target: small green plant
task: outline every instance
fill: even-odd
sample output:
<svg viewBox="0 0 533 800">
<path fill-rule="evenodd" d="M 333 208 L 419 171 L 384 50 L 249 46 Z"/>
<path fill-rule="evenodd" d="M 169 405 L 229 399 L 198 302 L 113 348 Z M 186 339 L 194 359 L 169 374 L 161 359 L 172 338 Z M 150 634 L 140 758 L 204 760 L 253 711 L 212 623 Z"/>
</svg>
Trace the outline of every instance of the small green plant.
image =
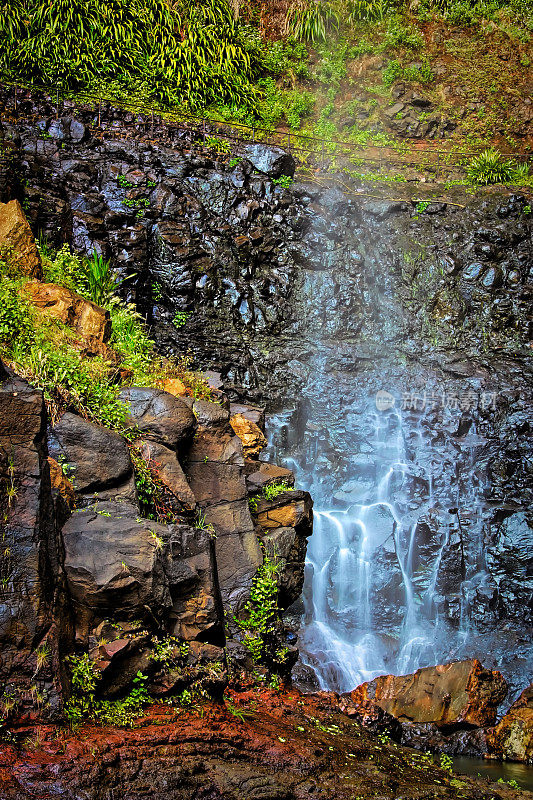
<svg viewBox="0 0 533 800">
<path fill-rule="evenodd" d="M 122 174 L 119 174 L 117 178 L 117 184 L 122 188 L 129 189 L 127 188 L 132 188 L 133 184 L 127 180 L 126 176 Z"/>
<path fill-rule="evenodd" d="M 497 150 L 491 148 L 483 151 L 480 155 L 473 158 L 467 168 L 467 178 L 472 184 L 479 185 L 484 185 L 500 183 L 511 182 L 515 172 L 514 164 L 510 160 L 505 160 Z"/>
<path fill-rule="evenodd" d="M 282 480 L 274 483 L 267 484 L 263 489 L 264 498 L 270 501 L 275 499 L 278 496 L 284 492 L 292 490 L 289 484 L 286 480 Z"/>
<path fill-rule="evenodd" d="M 272 179 L 272 183 L 280 186 L 284 188 L 290 188 L 293 182 L 293 178 L 287 175 L 283 175 L 279 177 Z"/>
<path fill-rule="evenodd" d="M 229 154 L 232 148 L 231 144 L 228 140 L 218 137 L 210 136 L 206 136 L 205 142 L 206 146 L 215 149 L 217 153 L 225 154 Z"/>
<path fill-rule="evenodd" d="M 217 538 L 215 529 L 212 523 L 208 522 L 205 515 L 199 510 L 197 516 L 195 523 L 195 528 L 198 530 L 204 531 L 208 533 L 210 537 L 215 539 Z"/>
<path fill-rule="evenodd" d="M 178 329 L 184 326 L 191 315 L 191 312 L 178 311 L 174 314 L 173 321 L 173 325 Z"/>
<path fill-rule="evenodd" d="M 229 168 L 232 169 L 242 162 L 242 158 L 238 157 L 232 157 L 228 163 Z"/>
<path fill-rule="evenodd" d="M 441 769 L 451 773 L 453 770 L 453 761 L 451 757 L 447 754 L 441 753 L 440 757 L 439 762 Z"/>
</svg>

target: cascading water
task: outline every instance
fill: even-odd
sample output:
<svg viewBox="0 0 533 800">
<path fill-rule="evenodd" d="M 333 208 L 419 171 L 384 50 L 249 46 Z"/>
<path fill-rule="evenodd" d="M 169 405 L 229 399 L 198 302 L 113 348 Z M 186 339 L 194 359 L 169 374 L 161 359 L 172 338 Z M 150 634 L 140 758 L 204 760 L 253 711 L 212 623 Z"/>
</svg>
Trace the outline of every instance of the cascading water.
<svg viewBox="0 0 533 800">
<path fill-rule="evenodd" d="M 482 592 L 488 581 L 483 552 L 483 536 L 490 509 L 483 501 L 483 476 L 476 474 L 476 456 L 486 441 L 477 435 L 466 406 L 474 398 L 447 397 L 445 385 L 441 387 L 443 394 L 428 401 L 426 394 L 406 390 L 414 376 L 405 371 L 396 369 L 395 382 L 366 392 L 360 386 L 354 389 L 352 402 L 344 405 L 342 416 L 330 413 L 333 399 L 326 390 L 328 379 L 324 376 L 323 393 L 307 405 L 305 425 L 298 424 L 288 411 L 270 419 L 270 440 L 275 456 L 295 471 L 298 485 L 310 491 L 315 501 L 314 531 L 308 545 L 302 622 L 299 638 L 302 662 L 313 670 L 321 688 L 344 692 L 383 673 L 405 674 L 423 666 L 473 655 L 474 640 L 468 642 L 473 606 L 492 596 Z M 440 436 L 435 433 L 438 416 Z"/>
</svg>

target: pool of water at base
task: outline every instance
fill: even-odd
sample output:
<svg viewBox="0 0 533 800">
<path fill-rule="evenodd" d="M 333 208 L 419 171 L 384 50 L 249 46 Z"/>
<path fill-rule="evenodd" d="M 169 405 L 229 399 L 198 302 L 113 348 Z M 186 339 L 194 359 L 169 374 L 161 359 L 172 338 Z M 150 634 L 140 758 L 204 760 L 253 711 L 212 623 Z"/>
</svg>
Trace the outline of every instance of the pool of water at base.
<svg viewBox="0 0 533 800">
<path fill-rule="evenodd" d="M 487 777 L 493 780 L 501 779 L 506 782 L 512 781 L 516 781 L 520 788 L 528 790 L 533 792 L 533 767 L 519 763 L 511 762 L 500 762 L 481 759 L 462 757 L 453 757 L 453 771 L 458 775 L 462 774 L 476 777 L 480 775 L 482 777 Z"/>
</svg>

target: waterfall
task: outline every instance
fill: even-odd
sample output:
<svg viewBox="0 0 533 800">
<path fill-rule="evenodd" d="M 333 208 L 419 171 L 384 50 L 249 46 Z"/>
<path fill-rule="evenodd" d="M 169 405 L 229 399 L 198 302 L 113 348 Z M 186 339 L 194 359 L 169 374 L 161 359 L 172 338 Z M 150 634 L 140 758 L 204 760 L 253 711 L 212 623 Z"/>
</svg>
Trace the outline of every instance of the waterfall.
<svg viewBox="0 0 533 800">
<path fill-rule="evenodd" d="M 331 414 L 332 397 L 325 391 L 309 404 L 306 423 L 298 425 L 290 411 L 272 416 L 269 423 L 270 453 L 295 471 L 298 485 L 310 491 L 315 501 L 314 531 L 308 546 L 299 644 L 302 662 L 312 669 L 321 688 L 344 692 L 383 673 L 407 674 L 420 667 L 472 654 L 466 650 L 471 626 L 470 611 L 478 588 L 486 579 L 482 543 L 485 518 L 480 489 L 481 481 L 475 470 L 477 448 L 483 443 L 471 423 L 465 435 L 456 436 L 464 416 L 460 408 L 413 407 L 401 402 L 411 376 L 404 374 L 396 386 L 386 386 L 391 404 L 381 409 L 378 392 L 358 388 L 340 416 Z"/>
</svg>

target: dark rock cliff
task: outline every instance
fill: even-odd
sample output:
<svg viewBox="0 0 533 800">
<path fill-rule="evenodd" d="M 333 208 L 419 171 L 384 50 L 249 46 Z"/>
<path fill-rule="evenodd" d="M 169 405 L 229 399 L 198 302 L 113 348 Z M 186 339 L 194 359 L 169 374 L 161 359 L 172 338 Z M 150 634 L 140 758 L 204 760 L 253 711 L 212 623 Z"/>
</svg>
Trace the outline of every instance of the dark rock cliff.
<svg viewBox="0 0 533 800">
<path fill-rule="evenodd" d="M 419 197 L 420 187 L 397 185 L 393 199 L 352 181 L 297 183 L 286 189 L 243 157 L 234 162 L 205 149 L 188 134 L 169 142 L 160 128 L 151 140 L 132 116 L 117 111 L 104 117 L 104 134 L 92 135 L 93 110 L 57 120 L 46 115 L 52 111 L 29 101 L 20 110 L 36 117 L 5 124 L 5 133 L 17 146 L 21 181 L 16 188 L 35 228 L 55 244 L 71 240 L 80 251 L 98 250 L 121 266 L 123 276 L 132 275 L 129 292 L 153 323 L 162 350 L 191 351 L 199 365 L 219 368 L 231 393 L 295 409 L 283 436 L 325 475 L 335 475 L 335 496 L 340 504 L 347 493 L 346 411 L 360 409 L 362 396 L 393 385 L 407 398 L 447 396 L 456 408 L 425 404 L 422 427 L 432 437 L 440 470 L 433 491 L 442 498 L 451 536 L 442 551 L 442 565 L 435 588 L 435 601 L 451 629 L 460 627 L 464 595 L 456 590 L 465 580 L 476 636 L 469 641 L 481 658 L 486 651 L 516 689 L 525 679 L 532 585 L 527 544 L 531 537 L 530 412 L 531 266 L 533 259 L 531 200 L 521 194 L 493 188 L 471 196 L 458 189 L 446 189 L 446 198 Z M 375 588 L 384 597 L 376 624 L 392 634 L 402 619 L 394 588 L 400 579 L 390 553 L 382 550 Z M 468 509 L 456 509 L 447 496 L 451 485 L 475 486 L 483 523 L 481 539 L 470 535 Z M 212 510 L 224 531 L 234 527 L 241 496 L 236 489 Z M 433 520 L 427 519 L 416 557 L 420 567 L 442 547 Z M 202 478 L 202 455 L 194 456 L 194 475 L 208 505 L 210 488 Z M 356 451 L 369 434 L 362 419 L 357 430 L 350 430 L 350 450 Z M 457 446 L 470 431 L 478 437 L 467 457 Z M 482 564 L 484 581 L 467 574 L 466 563 Z M 241 526 L 241 547 L 251 531 L 248 521 Z M 126 139 L 119 134 L 125 124 L 134 135 Z M 226 540 L 216 543 L 222 558 Z"/>
</svg>

